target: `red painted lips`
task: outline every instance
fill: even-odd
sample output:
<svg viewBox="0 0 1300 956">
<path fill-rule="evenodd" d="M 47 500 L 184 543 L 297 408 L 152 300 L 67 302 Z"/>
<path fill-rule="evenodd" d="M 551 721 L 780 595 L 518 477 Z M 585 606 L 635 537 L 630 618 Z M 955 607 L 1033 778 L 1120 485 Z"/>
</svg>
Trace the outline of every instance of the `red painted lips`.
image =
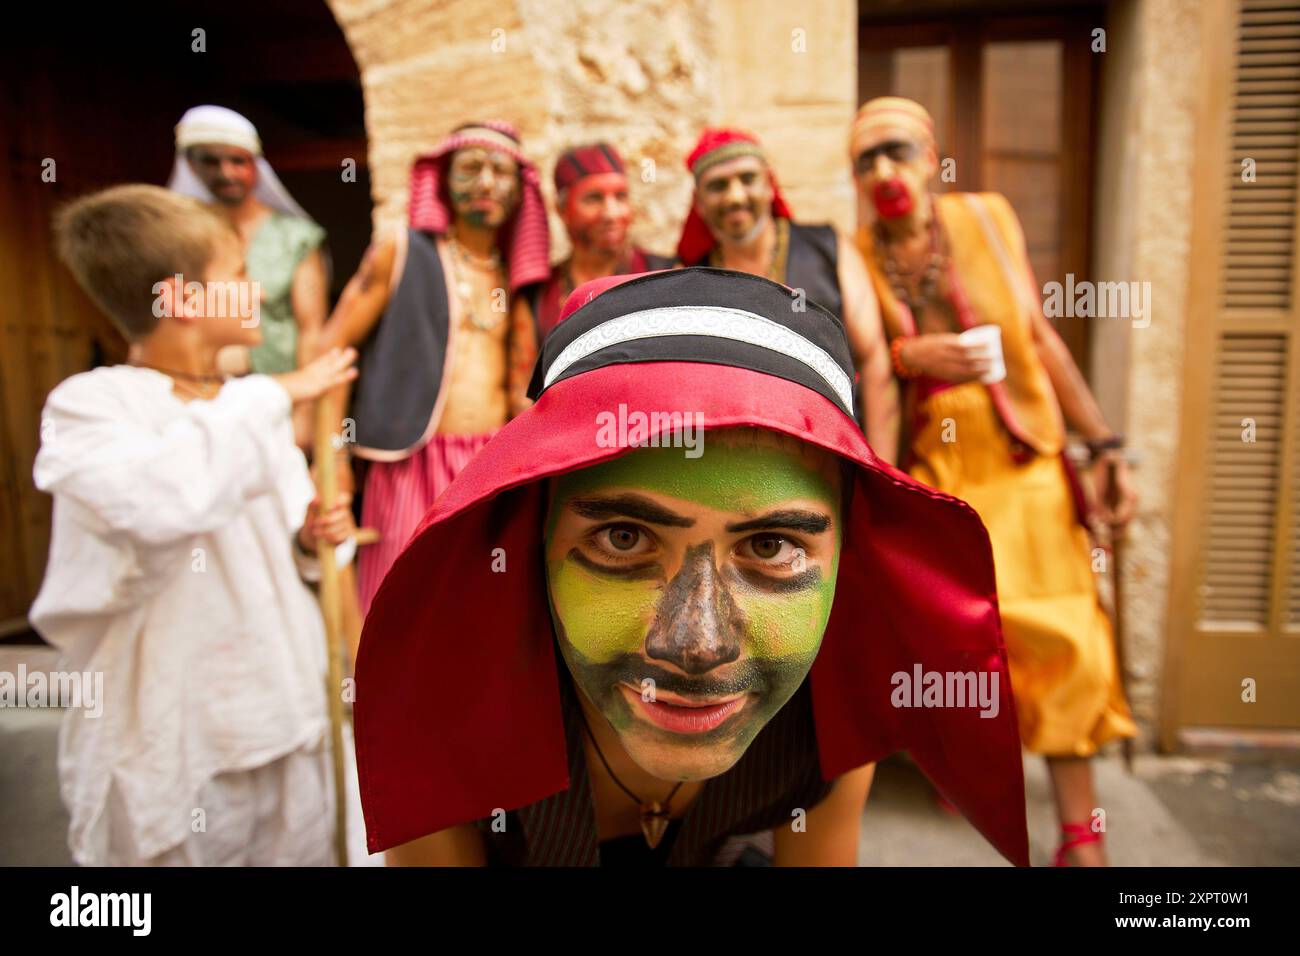
<svg viewBox="0 0 1300 956">
<path fill-rule="evenodd" d="M 696 705 L 676 700 L 670 703 L 662 699 L 647 701 L 639 694 L 625 686 L 621 688 L 626 695 L 633 698 L 645 716 L 658 727 L 675 733 L 696 734 L 708 732 L 719 726 L 742 708 L 748 695 L 742 694 L 725 701 L 704 705 Z"/>
</svg>

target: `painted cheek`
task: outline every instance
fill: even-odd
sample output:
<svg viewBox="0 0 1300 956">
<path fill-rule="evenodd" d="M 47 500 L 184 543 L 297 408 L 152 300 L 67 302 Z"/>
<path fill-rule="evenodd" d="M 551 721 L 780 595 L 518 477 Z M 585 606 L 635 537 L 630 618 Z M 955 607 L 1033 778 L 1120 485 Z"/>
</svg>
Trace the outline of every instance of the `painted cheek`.
<svg viewBox="0 0 1300 956">
<path fill-rule="evenodd" d="M 621 655 L 639 652 L 654 617 L 661 587 L 653 580 L 623 580 L 594 573 L 568 558 L 550 562 L 548 571 L 554 612 L 563 625 L 569 643 L 590 662 L 598 664 L 608 663 Z"/>
<path fill-rule="evenodd" d="M 834 551 L 828 569 L 823 566 L 823 577 L 818 583 L 804 591 L 788 593 L 768 593 L 747 589 L 733 589 L 733 594 L 747 620 L 745 653 L 764 658 L 814 656 L 819 649 L 833 605 L 838 574 L 840 543 L 837 536 Z"/>
<path fill-rule="evenodd" d="M 734 596 L 747 621 L 745 637 L 748 653 L 761 658 L 796 657 L 811 657 L 817 652 L 829 617 L 834 595 L 835 582 L 833 576 L 804 591 L 793 593 L 765 593 L 751 592 Z"/>
<path fill-rule="evenodd" d="M 600 210 L 598 209 L 593 212 L 588 211 L 585 209 L 580 209 L 575 212 L 571 220 L 579 230 L 588 230 L 593 228 L 599 224 L 601 220 Z"/>
</svg>

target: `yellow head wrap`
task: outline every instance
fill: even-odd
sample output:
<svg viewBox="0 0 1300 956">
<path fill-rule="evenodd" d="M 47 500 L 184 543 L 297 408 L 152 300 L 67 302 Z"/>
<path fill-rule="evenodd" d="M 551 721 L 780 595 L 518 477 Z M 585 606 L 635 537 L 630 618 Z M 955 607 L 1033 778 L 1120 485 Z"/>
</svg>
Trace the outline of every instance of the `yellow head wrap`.
<svg viewBox="0 0 1300 956">
<path fill-rule="evenodd" d="M 900 97 L 886 96 L 873 99 L 860 106 L 852 125 L 849 139 L 850 161 L 855 163 L 859 155 L 873 144 L 882 129 L 900 129 L 908 132 L 923 144 L 935 143 L 933 120 L 925 108 L 915 101 Z"/>
</svg>

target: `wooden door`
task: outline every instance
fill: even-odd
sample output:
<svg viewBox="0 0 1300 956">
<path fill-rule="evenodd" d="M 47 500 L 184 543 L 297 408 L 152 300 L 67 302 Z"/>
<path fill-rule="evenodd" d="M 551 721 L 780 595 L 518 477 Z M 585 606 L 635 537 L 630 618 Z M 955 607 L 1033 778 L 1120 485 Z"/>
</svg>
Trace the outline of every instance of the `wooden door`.
<svg viewBox="0 0 1300 956">
<path fill-rule="evenodd" d="M 258 125 L 269 160 L 298 201 L 327 229 L 335 263 L 336 288 L 353 272 L 369 237 L 371 219 L 360 77 L 346 42 L 328 7 L 319 0 L 281 0 L 260 13 L 254 31 L 244 11 L 207 3 L 201 11 L 211 50 L 200 55 L 190 49 L 195 9 L 151 0 L 87 9 L 71 33 L 22 26 L 0 34 L 0 186 L 0 404 L 0 640 L 28 631 L 26 613 L 42 581 L 48 549 L 52 501 L 32 484 L 33 461 L 40 442 L 40 411 L 50 390 L 62 379 L 98 364 L 124 360 L 127 345 L 56 260 L 51 245 L 51 215 L 60 204 L 89 191 L 129 180 L 165 184 L 173 161 L 173 126 L 186 108 L 201 103 L 220 103 L 244 112 Z M 357 159 L 357 182 L 341 181 L 341 159 Z"/>
<path fill-rule="evenodd" d="M 1300 135 L 1300 3 L 1275 0 L 1232 0 L 1203 5 L 1205 48 L 1196 138 L 1198 144 L 1187 324 L 1187 360 L 1175 509 L 1165 692 L 1162 704 L 1161 741 L 1170 750 L 1215 728 L 1256 734 L 1300 729 L 1300 307 L 1300 261 L 1296 239 Z"/>
<path fill-rule="evenodd" d="M 1006 195 L 1024 225 L 1030 259 L 1039 282 L 1088 279 L 1092 165 L 1092 130 L 1097 58 L 1090 52 L 1091 30 L 1105 18 L 1096 6 L 1043 15 L 1016 16 L 960 13 L 906 22 L 869 20 L 870 8 L 864 5 L 859 35 L 859 102 L 881 95 L 902 95 L 922 103 L 934 117 L 942 158 L 952 161 L 953 180 L 937 182 L 938 190 L 995 191 Z M 1089 368 L 1087 318 L 1063 317 L 1054 322 L 1081 368 Z"/>
</svg>

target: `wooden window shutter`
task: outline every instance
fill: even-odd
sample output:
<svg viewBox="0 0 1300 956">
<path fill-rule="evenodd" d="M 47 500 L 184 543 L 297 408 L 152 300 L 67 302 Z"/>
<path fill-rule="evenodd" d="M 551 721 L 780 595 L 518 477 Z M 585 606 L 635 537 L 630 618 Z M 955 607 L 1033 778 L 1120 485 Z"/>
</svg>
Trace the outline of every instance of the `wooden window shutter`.
<svg viewBox="0 0 1300 956">
<path fill-rule="evenodd" d="M 1199 618 L 1203 625 L 1263 629 L 1268 623 L 1279 478 L 1280 433 L 1286 382 L 1286 339 L 1285 335 L 1226 332 L 1219 337 L 1216 376 L 1212 396 L 1214 406 L 1207 509 L 1204 530 Z"/>
<path fill-rule="evenodd" d="M 1300 729 L 1300 314 L 1297 163 L 1300 158 L 1300 1 L 1241 0 L 1202 6 L 1203 61 L 1198 116 L 1186 330 L 1185 380 L 1175 496 L 1165 693 L 1161 720 L 1162 744 L 1175 749 L 1183 732 L 1198 725 L 1266 732 Z M 1258 687 L 1257 697 L 1247 700 L 1242 687 Z"/>
<path fill-rule="evenodd" d="M 1275 565 L 1295 565 L 1295 548 L 1284 549 L 1278 521 L 1290 489 L 1280 486 L 1283 469 L 1288 415 L 1288 383 L 1296 374 L 1287 359 L 1295 328 L 1277 327 L 1275 320 L 1293 318 L 1296 263 L 1297 160 L 1300 141 L 1300 4 L 1270 0 L 1243 0 L 1239 15 L 1228 134 L 1231 156 L 1222 247 L 1221 309 L 1217 338 L 1207 516 L 1200 587 L 1200 619 L 1203 624 L 1267 630 L 1274 607 L 1282 600 Z"/>
<path fill-rule="evenodd" d="M 1290 501 L 1289 570 L 1287 574 L 1287 592 L 1286 631 L 1300 634 L 1300 413 L 1292 415 L 1292 452 L 1291 471 L 1292 481 Z"/>
</svg>

